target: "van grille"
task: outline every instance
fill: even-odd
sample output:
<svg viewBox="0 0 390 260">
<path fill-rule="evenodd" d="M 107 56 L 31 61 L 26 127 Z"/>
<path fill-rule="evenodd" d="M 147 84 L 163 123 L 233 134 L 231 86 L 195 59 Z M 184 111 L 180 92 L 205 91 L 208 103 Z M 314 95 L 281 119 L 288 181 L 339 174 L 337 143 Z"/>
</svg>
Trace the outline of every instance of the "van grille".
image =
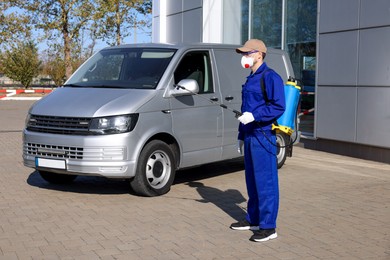
<svg viewBox="0 0 390 260">
<path fill-rule="evenodd" d="M 65 159 L 65 158 L 82 160 L 83 158 L 83 148 L 78 147 L 62 146 L 49 145 L 41 144 L 30 143 L 26 143 L 25 146 L 25 151 L 24 151 L 26 155 L 44 157 L 56 158 L 60 158 Z"/>
<path fill-rule="evenodd" d="M 83 160 L 94 161 L 123 161 L 126 157 L 126 151 L 125 147 L 79 147 L 71 146 L 51 145 L 47 144 L 26 142 L 24 143 L 23 152 L 24 156 L 40 157 L 44 158 L 63 159 Z"/>
<path fill-rule="evenodd" d="M 87 135 L 89 134 L 88 130 L 91 119 L 89 118 L 83 118 L 63 117 L 49 116 L 31 115 L 31 116 L 27 125 L 27 130 L 37 132 L 52 133 L 56 134 L 79 135 Z"/>
</svg>

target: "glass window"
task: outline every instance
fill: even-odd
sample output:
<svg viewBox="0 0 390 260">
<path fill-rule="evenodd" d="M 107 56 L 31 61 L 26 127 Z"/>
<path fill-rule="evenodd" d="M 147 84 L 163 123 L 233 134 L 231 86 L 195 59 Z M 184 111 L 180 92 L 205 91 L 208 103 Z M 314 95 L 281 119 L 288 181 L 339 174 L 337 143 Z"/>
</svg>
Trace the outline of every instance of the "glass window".
<svg viewBox="0 0 390 260">
<path fill-rule="evenodd" d="M 118 80 L 119 78 L 123 60 L 125 55 L 122 53 L 114 53 L 111 55 L 105 55 L 100 59 L 92 64 L 83 76 L 82 81 L 86 82 L 87 81 L 93 81 L 114 80 Z"/>
<path fill-rule="evenodd" d="M 285 42 L 286 50 L 289 54 L 292 63 L 296 78 L 301 80 L 302 94 L 300 107 L 303 114 L 300 118 L 300 130 L 306 134 L 310 134 L 314 132 L 314 121 L 315 91 L 316 52 L 317 8 L 317 1 L 313 0 L 287 0 L 286 21 L 286 38 Z"/>
<path fill-rule="evenodd" d="M 241 24 L 242 24 L 241 37 L 241 42 L 242 44 L 249 39 L 249 0 L 242 0 L 241 3 L 241 15 L 242 19 Z"/>
<path fill-rule="evenodd" d="M 192 79 L 196 80 L 199 86 L 199 93 L 214 93 L 213 84 L 210 60 L 208 52 L 197 51 L 191 52 L 186 54 L 180 62 L 174 74 L 174 80 L 176 85 L 183 79 Z"/>
<path fill-rule="evenodd" d="M 126 88 L 135 88 L 152 89 L 156 87 L 176 50 L 168 49 L 138 48 L 112 48 L 100 51 L 80 67 L 67 83 L 68 86 L 77 87 L 103 87 Z"/>
<path fill-rule="evenodd" d="M 259 0 L 257 1 L 252 1 L 253 5 L 252 12 L 252 20 L 251 18 L 252 26 L 252 38 L 258 38 L 264 41 L 267 46 L 275 48 L 281 48 L 282 22 L 282 0 Z"/>
<path fill-rule="evenodd" d="M 316 59 L 317 0 L 241 0 L 241 12 L 242 26 L 241 31 L 242 43 L 251 38 L 258 38 L 263 40 L 268 47 L 279 48 L 284 48 L 289 54 L 296 78 L 301 80 L 301 84 L 303 89 L 301 101 L 301 108 L 303 116 L 300 119 L 300 131 L 311 134 L 314 130 L 313 115 L 314 107 Z M 282 35 L 285 35 L 285 41 L 282 45 Z M 285 26 L 282 26 L 283 20 L 284 17 Z M 285 5 L 285 10 L 282 9 Z"/>
<path fill-rule="evenodd" d="M 286 47 L 291 59 L 296 76 L 304 81 L 304 85 L 308 84 L 314 86 L 312 76 L 310 70 L 315 72 L 316 42 L 317 6 L 317 1 L 309 0 L 287 0 L 286 23 Z"/>
</svg>

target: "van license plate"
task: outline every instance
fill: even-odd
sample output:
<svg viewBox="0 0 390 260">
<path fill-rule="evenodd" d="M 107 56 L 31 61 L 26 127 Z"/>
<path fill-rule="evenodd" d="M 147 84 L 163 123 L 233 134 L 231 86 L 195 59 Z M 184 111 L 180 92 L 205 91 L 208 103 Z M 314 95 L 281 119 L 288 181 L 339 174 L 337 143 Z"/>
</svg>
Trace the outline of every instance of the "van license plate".
<svg viewBox="0 0 390 260">
<path fill-rule="evenodd" d="M 42 167 L 58 169 L 66 169 L 66 165 L 65 160 L 59 160 L 40 158 L 36 158 L 35 161 L 36 166 L 38 167 Z"/>
</svg>

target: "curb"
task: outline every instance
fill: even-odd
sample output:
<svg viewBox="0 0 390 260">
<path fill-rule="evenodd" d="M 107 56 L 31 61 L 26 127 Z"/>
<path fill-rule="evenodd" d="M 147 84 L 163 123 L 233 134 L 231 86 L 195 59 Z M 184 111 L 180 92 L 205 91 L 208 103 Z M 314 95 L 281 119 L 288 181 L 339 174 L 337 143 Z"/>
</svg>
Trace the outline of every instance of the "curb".
<svg viewBox="0 0 390 260">
<path fill-rule="evenodd" d="M 52 92 L 54 90 L 50 89 L 0 89 L 0 100 L 38 100 L 42 98 L 43 97 L 16 97 L 14 96 L 23 93 L 36 93 L 47 94 Z"/>
</svg>

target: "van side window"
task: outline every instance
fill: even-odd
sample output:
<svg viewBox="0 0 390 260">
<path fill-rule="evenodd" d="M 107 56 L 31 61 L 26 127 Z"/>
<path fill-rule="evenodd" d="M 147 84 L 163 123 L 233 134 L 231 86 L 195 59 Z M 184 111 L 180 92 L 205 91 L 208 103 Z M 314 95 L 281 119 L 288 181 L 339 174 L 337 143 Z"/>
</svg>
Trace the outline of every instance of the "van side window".
<svg viewBox="0 0 390 260">
<path fill-rule="evenodd" d="M 190 52 L 185 55 L 180 62 L 174 74 L 174 80 L 176 85 L 183 79 L 193 79 L 197 81 L 199 86 L 199 93 L 212 93 L 214 92 L 209 52 L 205 51 L 193 51 L 195 52 Z"/>
</svg>

